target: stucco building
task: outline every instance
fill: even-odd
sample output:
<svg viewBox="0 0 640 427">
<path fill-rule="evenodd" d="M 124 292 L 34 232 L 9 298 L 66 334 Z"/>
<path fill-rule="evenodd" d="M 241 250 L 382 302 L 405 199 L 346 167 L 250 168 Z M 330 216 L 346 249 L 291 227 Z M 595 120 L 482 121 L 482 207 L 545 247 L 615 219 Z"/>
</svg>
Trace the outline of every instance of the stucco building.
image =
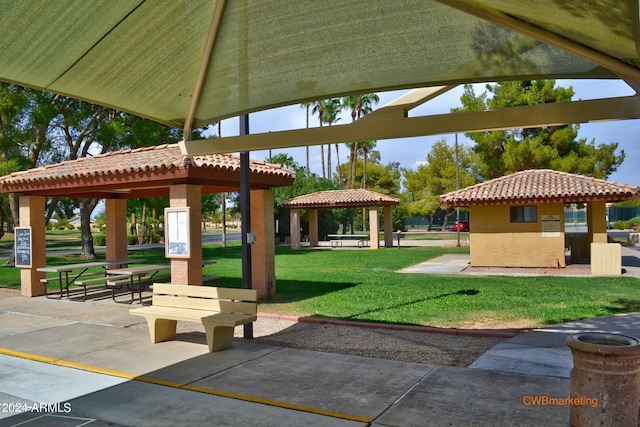
<svg viewBox="0 0 640 427">
<path fill-rule="evenodd" d="M 470 238 L 471 266 L 507 267 L 566 267 L 566 247 L 580 252 L 581 257 L 589 258 L 592 264 L 611 250 L 615 259 L 615 245 L 607 245 L 606 203 L 633 199 L 638 196 L 638 187 L 610 182 L 585 176 L 550 170 L 526 170 L 442 195 L 440 201 L 442 205 L 452 207 L 469 207 L 471 229 Z M 587 208 L 587 235 L 572 242 L 566 239 L 564 224 L 564 206 L 569 203 L 585 203 Z"/>
</svg>

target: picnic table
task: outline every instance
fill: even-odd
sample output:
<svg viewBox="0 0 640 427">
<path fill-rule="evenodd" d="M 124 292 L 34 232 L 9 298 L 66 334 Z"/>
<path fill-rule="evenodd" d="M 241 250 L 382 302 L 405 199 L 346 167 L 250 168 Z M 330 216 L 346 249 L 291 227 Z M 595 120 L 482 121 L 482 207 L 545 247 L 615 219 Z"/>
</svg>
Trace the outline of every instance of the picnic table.
<svg viewBox="0 0 640 427">
<path fill-rule="evenodd" d="M 110 274 L 114 274 L 114 280 L 107 280 L 106 286 L 112 290 L 112 298 L 116 303 L 115 294 L 115 289 L 121 289 L 124 284 L 131 292 L 131 304 L 134 300 L 134 294 L 138 293 L 140 303 L 142 303 L 142 293 L 148 285 L 155 281 L 170 279 L 171 275 L 170 271 L 171 263 L 163 263 L 161 264 L 154 264 L 138 265 L 130 267 L 120 268 L 109 270 Z M 216 263 L 215 261 L 207 260 L 203 260 L 202 263 L 203 266 Z"/>
<path fill-rule="evenodd" d="M 347 240 L 356 239 L 358 242 L 358 247 L 363 247 L 368 244 L 369 238 L 369 234 L 330 234 L 326 236 L 330 239 L 331 247 L 343 246 L 342 245 L 343 240 Z"/>
<path fill-rule="evenodd" d="M 140 258 L 127 258 L 118 260 L 104 261 L 97 261 L 36 268 L 38 272 L 56 273 L 59 277 L 40 279 L 45 286 L 45 296 L 49 299 L 49 294 L 46 287 L 49 283 L 57 281 L 60 287 L 60 294 L 59 299 L 63 298 L 63 289 L 67 290 L 67 298 L 70 298 L 69 290 L 69 286 L 79 279 L 94 277 L 104 274 L 106 276 L 112 274 L 112 270 L 108 267 L 122 267 L 137 262 L 145 261 Z M 95 268 L 100 266 L 106 270 L 102 273 L 88 272 L 89 268 Z M 85 288 L 85 300 L 86 298 L 86 285 Z"/>
<path fill-rule="evenodd" d="M 116 279 L 107 281 L 106 286 L 112 290 L 112 298 L 116 303 L 115 294 L 115 289 L 121 289 L 125 284 L 131 292 L 131 304 L 134 300 L 134 293 L 138 293 L 140 302 L 142 303 L 142 292 L 149 283 L 154 279 L 158 281 L 170 278 L 170 271 L 163 274 L 160 274 L 164 271 L 170 270 L 171 264 L 168 263 L 164 264 L 151 264 L 120 268 L 111 270 L 111 273 L 115 275 Z"/>
</svg>

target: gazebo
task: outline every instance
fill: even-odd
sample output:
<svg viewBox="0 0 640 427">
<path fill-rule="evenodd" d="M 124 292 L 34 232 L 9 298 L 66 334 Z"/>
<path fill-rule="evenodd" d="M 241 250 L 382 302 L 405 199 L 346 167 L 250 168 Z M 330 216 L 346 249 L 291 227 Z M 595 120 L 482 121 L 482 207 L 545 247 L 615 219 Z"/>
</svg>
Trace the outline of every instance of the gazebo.
<svg viewBox="0 0 640 427">
<path fill-rule="evenodd" d="M 201 194 L 235 191 L 239 189 L 241 164 L 238 157 L 226 154 L 195 156 L 183 156 L 177 143 L 173 144 L 107 153 L 13 173 L 0 178 L 0 193 L 20 193 L 20 227 L 31 227 L 33 256 L 30 268 L 21 268 L 21 289 L 24 296 L 44 295 L 44 287 L 40 281 L 45 275 L 36 269 L 45 266 L 45 197 L 106 198 L 106 261 L 125 258 L 127 253 L 126 199 L 165 196 L 170 197 L 170 208 L 187 208 L 189 239 L 189 258 L 171 258 L 172 282 L 196 285 L 202 284 L 201 217 Z M 275 295 L 275 256 L 273 198 L 271 187 L 292 185 L 293 173 L 283 167 L 253 160 L 250 166 L 252 232 L 257 236 L 253 247 L 252 270 L 252 286 L 263 299 Z"/>
<path fill-rule="evenodd" d="M 350 189 L 348 190 L 336 190 L 315 192 L 284 201 L 282 206 L 290 209 L 290 222 L 291 244 L 292 249 L 300 249 L 301 245 L 300 226 L 300 209 L 309 209 L 309 242 L 312 247 L 318 246 L 319 235 L 318 230 L 318 209 L 345 208 L 369 208 L 370 248 L 375 249 L 380 248 L 379 229 L 379 209 L 383 208 L 384 224 L 385 247 L 392 247 L 393 239 L 392 206 L 400 204 L 400 199 L 364 189 Z"/>
<path fill-rule="evenodd" d="M 586 176 L 550 170 L 526 170 L 488 181 L 440 196 L 441 205 L 455 207 L 469 207 L 471 227 L 470 240 L 471 266 L 510 267 L 551 267 L 558 268 L 566 266 L 565 250 L 567 246 L 564 224 L 564 205 L 570 203 L 585 203 L 587 207 L 587 223 L 588 229 L 586 237 L 573 239 L 570 245 L 573 258 L 590 258 L 593 274 L 621 274 L 621 253 L 619 244 L 609 244 L 607 238 L 606 203 L 633 199 L 638 196 L 638 187 L 611 182 Z"/>
</svg>

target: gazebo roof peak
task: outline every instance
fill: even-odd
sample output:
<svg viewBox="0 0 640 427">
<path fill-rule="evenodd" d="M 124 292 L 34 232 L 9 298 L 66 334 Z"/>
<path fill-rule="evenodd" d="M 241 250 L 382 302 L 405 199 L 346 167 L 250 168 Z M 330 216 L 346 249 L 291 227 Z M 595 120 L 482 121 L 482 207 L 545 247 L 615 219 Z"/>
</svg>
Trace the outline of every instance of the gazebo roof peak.
<svg viewBox="0 0 640 427">
<path fill-rule="evenodd" d="M 176 184 L 194 184 L 203 186 L 203 193 L 234 191 L 239 190 L 240 160 L 238 156 L 227 154 L 216 154 L 187 156 L 183 155 L 178 144 L 162 145 L 123 150 L 70 160 L 14 173 L 0 178 L 0 192 L 30 194 L 35 195 L 102 198 L 109 197 L 154 197 L 168 194 L 168 186 Z M 294 173 L 281 166 L 253 160 L 250 163 L 252 189 L 292 185 Z"/>
<path fill-rule="evenodd" d="M 502 204 L 523 204 L 552 202 L 575 203 L 594 201 L 614 202 L 632 199 L 638 197 L 638 187 L 586 176 L 582 175 L 546 169 L 531 169 L 500 177 L 440 196 L 440 203 L 446 206 L 459 207 L 464 206 Z"/>
<path fill-rule="evenodd" d="M 300 196 L 284 201 L 282 205 L 288 208 L 298 209 L 317 208 L 336 208 L 357 207 L 386 206 L 397 205 L 401 202 L 397 198 L 364 189 L 350 189 L 346 190 L 333 190 L 321 191 Z"/>
</svg>

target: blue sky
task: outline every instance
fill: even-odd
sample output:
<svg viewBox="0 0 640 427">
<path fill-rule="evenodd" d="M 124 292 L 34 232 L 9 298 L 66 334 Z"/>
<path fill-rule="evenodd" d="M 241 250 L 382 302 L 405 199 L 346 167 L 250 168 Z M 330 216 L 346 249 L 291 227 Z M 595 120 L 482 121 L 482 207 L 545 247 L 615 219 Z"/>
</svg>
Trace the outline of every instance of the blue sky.
<svg viewBox="0 0 640 427">
<path fill-rule="evenodd" d="M 617 121 L 581 124 L 578 137 L 590 141 L 594 139 L 596 144 L 618 142 L 619 148 L 625 151 L 626 159 L 620 168 L 607 179 L 611 181 L 640 186 L 640 120 Z M 398 161 L 402 167 L 415 169 L 423 161 L 435 141 L 444 138 L 452 145 L 456 135 L 441 135 L 378 141 L 376 148 L 381 154 L 382 164 Z M 305 128 L 305 110 L 296 105 L 257 113 L 250 114 L 250 133 L 258 133 L 301 128 Z M 575 94 L 573 100 L 634 95 L 634 91 L 622 81 L 608 80 L 558 80 L 556 86 L 573 87 Z M 458 87 L 423 105 L 412 111 L 410 115 L 415 116 L 448 113 L 452 107 L 461 107 L 460 98 L 462 87 Z M 239 121 L 235 118 L 222 121 L 222 137 L 238 135 Z M 311 171 L 321 175 L 320 146 L 311 146 L 310 151 Z M 287 150 L 272 150 L 273 154 L 284 151 L 288 153 L 301 165 L 305 165 L 305 148 L 301 147 Z M 378 93 L 380 99 L 379 108 L 408 91 L 395 91 L 393 92 Z M 268 159 L 268 151 L 251 152 L 251 158 L 261 160 Z M 339 147 L 341 164 L 347 161 L 348 151 L 344 144 Z M 459 133 L 458 140 L 460 144 L 472 145 L 472 142 Z M 345 112 L 338 124 L 350 123 L 351 119 L 349 114 Z M 310 117 L 310 127 L 318 126 L 318 117 Z M 484 90 L 484 85 L 478 85 L 476 89 L 477 95 Z M 332 148 L 332 162 L 335 168 L 335 149 Z"/>
</svg>

